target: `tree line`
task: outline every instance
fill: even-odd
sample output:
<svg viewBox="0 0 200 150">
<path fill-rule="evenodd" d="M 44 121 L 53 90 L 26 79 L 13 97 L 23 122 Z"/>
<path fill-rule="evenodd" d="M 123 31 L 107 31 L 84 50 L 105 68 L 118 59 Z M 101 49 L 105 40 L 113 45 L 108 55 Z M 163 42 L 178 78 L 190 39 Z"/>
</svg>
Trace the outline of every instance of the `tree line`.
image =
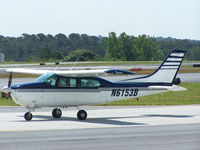
<svg viewBox="0 0 200 150">
<path fill-rule="evenodd" d="M 0 36 L 0 52 L 4 53 L 7 61 L 29 61 L 34 62 L 43 60 L 46 61 L 56 60 L 75 61 L 101 60 L 116 61 L 120 60 L 125 61 L 162 60 L 167 54 L 170 50 L 174 48 L 181 49 L 188 51 L 186 58 L 188 60 L 200 60 L 200 41 L 190 40 L 187 39 L 183 40 L 171 38 L 153 37 L 146 35 L 141 35 L 137 36 L 128 35 L 124 32 L 117 36 L 115 32 L 110 32 L 107 37 L 97 36 L 91 36 L 86 34 L 82 34 L 72 33 L 67 36 L 63 34 L 58 34 L 54 36 L 50 34 L 46 35 L 42 33 L 38 34 L 28 34 L 24 33 L 19 37 L 8 37 Z"/>
</svg>

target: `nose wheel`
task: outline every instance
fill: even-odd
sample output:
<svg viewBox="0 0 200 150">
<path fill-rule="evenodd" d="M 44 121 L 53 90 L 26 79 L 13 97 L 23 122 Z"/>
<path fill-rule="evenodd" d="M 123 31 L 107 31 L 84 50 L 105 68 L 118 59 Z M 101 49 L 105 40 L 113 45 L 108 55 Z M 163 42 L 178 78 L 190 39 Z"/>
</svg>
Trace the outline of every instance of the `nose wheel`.
<svg viewBox="0 0 200 150">
<path fill-rule="evenodd" d="M 77 117 L 79 120 L 85 120 L 87 117 L 87 112 L 84 110 L 80 110 L 79 112 L 78 110 Z"/>
<path fill-rule="evenodd" d="M 62 116 L 62 112 L 59 108 L 55 108 L 54 110 L 53 108 L 52 115 L 54 118 L 60 118 Z"/>
<path fill-rule="evenodd" d="M 25 120 L 30 121 L 31 120 L 33 116 L 31 112 L 26 112 L 24 116 Z"/>
</svg>

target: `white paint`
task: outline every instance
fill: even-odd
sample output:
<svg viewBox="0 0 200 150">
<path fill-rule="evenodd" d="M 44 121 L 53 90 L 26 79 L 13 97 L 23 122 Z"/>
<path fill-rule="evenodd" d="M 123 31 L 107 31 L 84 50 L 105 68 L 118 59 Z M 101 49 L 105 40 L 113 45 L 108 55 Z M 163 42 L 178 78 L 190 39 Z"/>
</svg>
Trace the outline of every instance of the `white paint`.
<svg viewBox="0 0 200 150">
<path fill-rule="evenodd" d="M 175 65 L 179 66 L 180 64 L 180 62 L 166 62 L 162 65 Z"/>
<path fill-rule="evenodd" d="M 160 85 L 158 89 L 156 86 L 151 86 L 149 89 L 148 87 L 142 88 L 134 87 L 120 88 L 122 87 L 116 88 L 107 88 L 105 91 L 105 88 L 100 89 L 100 91 L 94 92 L 89 91 L 87 92 L 30 92 L 15 92 L 15 90 L 13 90 L 11 95 L 15 102 L 23 106 L 30 107 L 61 107 L 74 106 L 89 105 L 102 104 L 113 101 L 121 100 L 129 98 L 135 98 L 135 99 L 142 96 L 149 95 L 166 92 L 170 90 L 175 91 L 186 90 L 183 88 L 179 88 L 179 86 L 175 86 L 169 87 L 164 86 L 164 88 Z M 126 96 L 126 89 L 138 89 L 137 95 L 135 96 L 129 96 L 131 95 Z M 119 96 L 112 96 L 112 91 L 113 89 L 117 89 L 124 90 L 124 91 L 122 95 L 122 91 Z M 130 91 L 129 94 L 131 93 Z"/>
<path fill-rule="evenodd" d="M 151 90 L 146 87 L 144 88 L 132 87 L 128 87 L 124 88 L 120 87 L 118 88 L 114 88 L 100 89 L 100 91 L 94 92 L 89 91 L 87 92 L 80 92 L 82 91 L 76 92 L 26 92 L 21 92 L 13 90 L 11 95 L 15 102 L 23 106 L 30 107 L 60 107 L 75 106 L 86 105 L 103 104 L 107 102 L 115 101 L 123 99 L 131 98 L 135 97 L 135 98 L 147 95 L 157 94 L 158 93 L 165 92 L 168 90 L 166 89 L 157 90 L 153 89 Z M 139 90 L 136 96 L 125 96 L 125 93 L 126 89 L 137 89 Z M 113 89 L 117 89 L 124 90 L 123 94 L 122 95 L 122 91 L 119 96 L 110 96 L 112 95 L 112 91 Z M 130 91 L 129 94 L 131 93 Z"/>
<path fill-rule="evenodd" d="M 73 77 L 77 77 L 79 76 L 84 77 L 95 76 L 105 74 L 105 70 L 106 71 L 109 69 L 104 69 L 88 70 L 68 70 L 64 71 L 58 70 L 52 70 L 32 69 L 16 68 L 10 68 L 12 69 L 7 69 L 6 72 L 19 73 L 35 74 L 40 75 L 48 73 L 54 73 L 58 75 L 69 77 L 71 76 Z"/>
<path fill-rule="evenodd" d="M 161 69 L 178 69 L 179 66 L 162 66 Z"/>
<path fill-rule="evenodd" d="M 168 58 L 167 61 L 181 61 L 183 59 L 181 58 Z"/>
<path fill-rule="evenodd" d="M 184 55 L 184 53 L 173 53 L 169 56 L 174 56 L 183 57 Z"/>
<path fill-rule="evenodd" d="M 152 82 L 158 82 L 171 83 L 174 77 L 174 74 L 175 76 L 177 70 L 175 69 L 171 69 L 167 70 L 169 69 L 163 69 L 165 70 L 160 70 L 158 71 L 154 74 L 153 75 L 146 78 L 142 78 L 130 80 L 133 82 L 149 82 L 147 83 Z"/>
</svg>

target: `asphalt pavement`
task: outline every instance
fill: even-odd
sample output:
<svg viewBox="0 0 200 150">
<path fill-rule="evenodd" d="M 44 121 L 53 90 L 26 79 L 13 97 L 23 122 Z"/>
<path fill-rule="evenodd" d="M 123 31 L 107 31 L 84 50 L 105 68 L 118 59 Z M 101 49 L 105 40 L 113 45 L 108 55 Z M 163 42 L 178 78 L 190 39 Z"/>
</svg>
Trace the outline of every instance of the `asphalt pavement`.
<svg viewBox="0 0 200 150">
<path fill-rule="evenodd" d="M 186 125 L 178 125 L 156 126 L 125 127 L 112 128 L 94 129 L 57 130 L 41 131 L 15 132 L 0 132 L 0 148 L 3 150 L 80 150 L 135 150 L 133 149 L 142 150 L 199 150 L 200 144 L 200 124 L 188 124 Z"/>
<path fill-rule="evenodd" d="M 64 149 L 75 150 L 79 149 L 84 150 L 130 150 L 134 149 L 147 150 L 151 149 L 152 150 L 199 150 L 200 144 L 200 105 L 188 105 L 184 106 L 142 106 L 138 107 L 134 106 L 124 107 L 99 107 L 87 106 L 80 108 L 88 111 L 88 118 L 84 121 L 78 121 L 76 117 L 77 109 L 72 108 L 67 111 L 63 111 L 63 115 L 61 119 L 54 119 L 51 115 L 51 108 L 45 108 L 40 111 L 33 112 L 33 117 L 32 121 L 25 121 L 23 117 L 24 112 L 20 111 L 25 109 L 21 107 L 0 107 L 0 149 L 5 150 L 57 150 Z"/>
</svg>

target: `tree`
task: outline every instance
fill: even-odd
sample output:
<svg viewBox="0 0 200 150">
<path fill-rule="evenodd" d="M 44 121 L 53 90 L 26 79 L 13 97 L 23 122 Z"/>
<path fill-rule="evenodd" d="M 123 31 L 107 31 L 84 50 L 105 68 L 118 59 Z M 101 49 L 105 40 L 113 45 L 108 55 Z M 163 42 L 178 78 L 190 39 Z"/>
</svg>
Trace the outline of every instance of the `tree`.
<svg viewBox="0 0 200 150">
<path fill-rule="evenodd" d="M 47 46 L 46 48 L 42 49 L 39 53 L 39 58 L 46 60 L 47 60 L 53 57 L 52 52 Z"/>
<path fill-rule="evenodd" d="M 196 46 L 194 47 L 192 47 L 189 52 L 188 55 L 190 58 L 190 60 L 195 60 L 193 61 L 200 60 L 200 47 Z"/>
<path fill-rule="evenodd" d="M 98 55 L 92 51 L 90 50 L 86 50 L 82 49 L 84 50 L 77 50 L 73 51 L 67 56 L 65 58 L 66 61 L 93 61 L 98 60 Z"/>
<path fill-rule="evenodd" d="M 123 57 L 124 57 L 123 59 L 127 61 L 134 60 L 135 60 L 136 55 L 135 50 L 133 44 L 134 46 L 134 37 L 133 37 L 126 35 L 126 33 L 124 32 L 120 34 L 119 38 L 118 42 L 119 40 L 119 48 L 122 53 L 123 53 Z"/>
<path fill-rule="evenodd" d="M 136 37 L 127 34 L 123 32 L 117 37 L 115 32 L 111 32 L 107 37 L 97 36 L 92 36 L 85 34 L 79 34 L 73 33 L 68 36 L 60 33 L 54 36 L 50 34 L 46 35 L 42 33 L 36 34 L 30 34 L 24 33 L 19 37 L 8 37 L 0 36 L 0 51 L 6 55 L 6 60 L 21 61 L 29 61 L 41 59 L 45 59 L 47 61 L 51 59 L 59 59 L 63 56 L 66 56 L 73 51 L 79 49 L 85 49 L 90 50 L 94 52 L 107 60 L 156 60 L 163 59 L 163 56 L 167 55 L 171 49 L 175 48 L 184 50 L 189 51 L 184 59 L 191 60 L 200 60 L 199 53 L 200 41 L 190 40 L 185 39 L 183 40 L 171 38 L 161 38 L 163 37 L 156 38 L 145 35 L 140 35 Z M 45 54 L 46 47 L 48 49 Z"/>
<path fill-rule="evenodd" d="M 108 60 L 124 60 L 124 55 L 123 51 L 120 51 L 119 41 L 117 37 L 116 38 L 116 33 L 112 32 L 110 34 L 109 32 L 109 37 L 105 37 L 104 39 L 106 44 L 106 47 L 105 52 L 106 50 L 105 59 Z"/>
<path fill-rule="evenodd" d="M 79 46 L 80 38 L 80 34 L 73 33 L 69 35 L 69 39 L 72 45 L 73 49 L 77 49 Z"/>
<path fill-rule="evenodd" d="M 116 37 L 116 35 L 114 32 L 110 32 L 108 38 L 105 38 L 106 48 L 106 57 L 105 55 L 106 60 L 124 60 L 128 61 L 133 60 L 158 60 L 160 56 L 159 45 L 160 44 L 156 42 L 154 38 L 145 35 L 137 36 L 139 37 L 129 36 L 125 34 L 127 33 L 123 33 L 118 37 Z"/>
<path fill-rule="evenodd" d="M 63 56 L 61 52 L 60 51 L 56 51 L 52 53 L 52 57 L 57 60 L 59 60 L 63 59 Z"/>
<path fill-rule="evenodd" d="M 137 39 L 136 40 L 136 44 L 138 56 L 139 60 L 143 60 L 147 61 L 158 60 L 159 56 L 158 58 L 159 45 L 155 40 L 154 38 L 149 36 L 143 35 L 139 35 Z"/>
</svg>

